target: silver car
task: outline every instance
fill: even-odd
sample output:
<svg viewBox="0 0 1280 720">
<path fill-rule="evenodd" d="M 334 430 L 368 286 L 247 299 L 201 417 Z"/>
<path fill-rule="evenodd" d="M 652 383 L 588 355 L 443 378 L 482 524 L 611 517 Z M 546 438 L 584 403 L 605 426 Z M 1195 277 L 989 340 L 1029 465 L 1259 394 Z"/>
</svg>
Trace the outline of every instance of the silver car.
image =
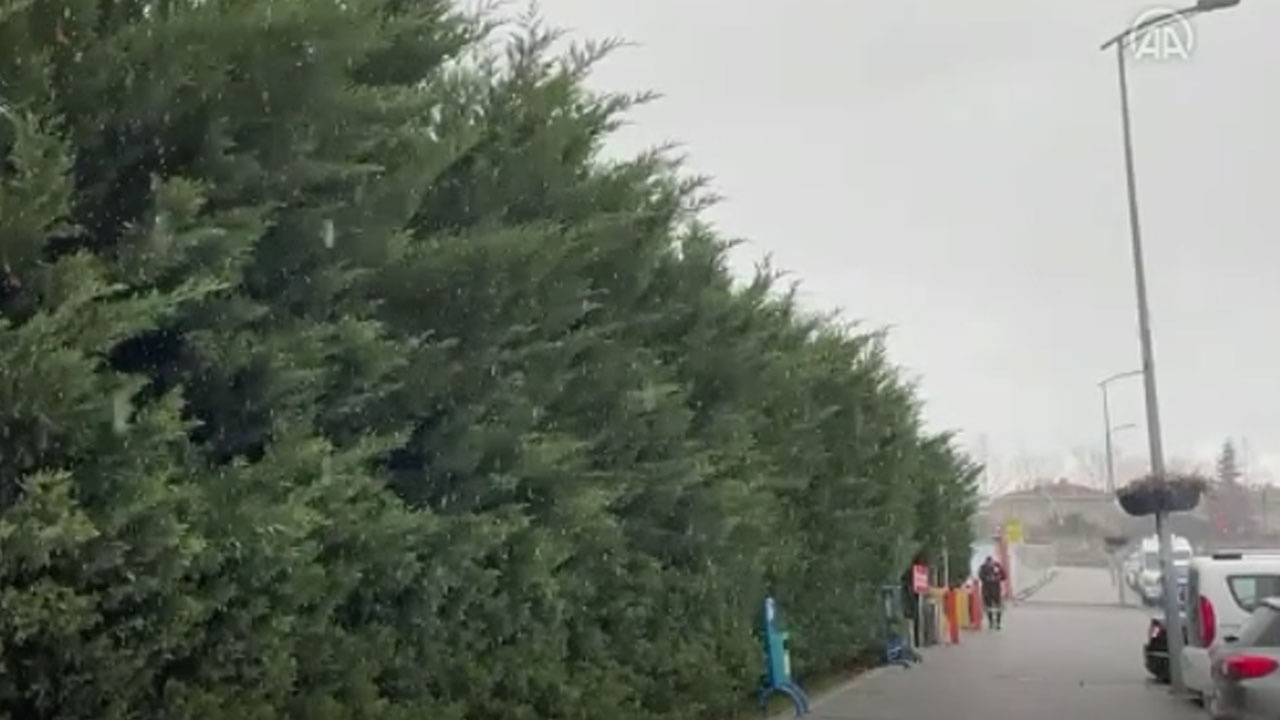
<svg viewBox="0 0 1280 720">
<path fill-rule="evenodd" d="M 1241 628 L 1238 636 L 1225 638 L 1211 653 L 1213 688 L 1205 699 L 1205 706 L 1214 720 L 1280 720 L 1280 599 L 1272 598 L 1262 602 Z"/>
</svg>

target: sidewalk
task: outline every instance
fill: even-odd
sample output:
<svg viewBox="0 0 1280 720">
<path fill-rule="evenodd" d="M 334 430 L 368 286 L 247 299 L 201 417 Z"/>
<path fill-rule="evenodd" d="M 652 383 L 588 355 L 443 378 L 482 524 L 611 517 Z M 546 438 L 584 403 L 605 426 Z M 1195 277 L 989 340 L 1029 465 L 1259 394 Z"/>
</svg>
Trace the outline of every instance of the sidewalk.
<svg viewBox="0 0 1280 720">
<path fill-rule="evenodd" d="M 1146 615 L 1137 609 L 1101 606 L 1105 600 L 1089 593 L 1112 588 L 1106 577 L 1103 584 L 1070 570 L 1061 574 L 1042 591 L 1051 604 L 1027 603 L 1007 612 L 1004 631 L 963 634 L 961 645 L 929 649 L 924 663 L 911 669 L 887 668 L 876 671 L 814 701 L 811 719 L 826 720 L 1203 720 L 1202 710 L 1170 696 L 1166 688 L 1148 683 L 1139 654 L 1146 627 Z M 1086 605 L 1064 604 L 1083 597 Z"/>
</svg>

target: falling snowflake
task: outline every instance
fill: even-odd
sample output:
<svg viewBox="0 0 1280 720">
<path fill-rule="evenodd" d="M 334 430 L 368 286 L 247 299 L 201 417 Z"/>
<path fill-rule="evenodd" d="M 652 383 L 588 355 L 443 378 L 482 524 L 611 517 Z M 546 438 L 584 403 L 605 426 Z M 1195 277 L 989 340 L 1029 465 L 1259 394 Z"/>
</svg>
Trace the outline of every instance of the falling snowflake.
<svg viewBox="0 0 1280 720">
<path fill-rule="evenodd" d="M 322 239 L 324 246 L 328 249 L 332 249 L 335 244 L 335 228 L 333 220 L 327 218 L 323 221 L 322 230 Z"/>
<path fill-rule="evenodd" d="M 118 434 L 123 434 L 128 428 L 129 420 L 133 410 L 131 399 L 131 394 L 128 390 L 122 389 L 116 392 L 113 396 L 112 409 L 112 424 L 114 432 Z"/>
</svg>

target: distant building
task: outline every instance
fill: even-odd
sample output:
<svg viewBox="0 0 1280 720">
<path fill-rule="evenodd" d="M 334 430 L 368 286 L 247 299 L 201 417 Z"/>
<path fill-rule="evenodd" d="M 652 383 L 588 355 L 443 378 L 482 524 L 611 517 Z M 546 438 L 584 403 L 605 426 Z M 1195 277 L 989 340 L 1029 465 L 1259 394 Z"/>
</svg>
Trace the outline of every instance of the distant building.
<svg viewBox="0 0 1280 720">
<path fill-rule="evenodd" d="M 1114 527 L 1123 521 L 1123 515 L 1114 496 L 1106 491 L 1072 482 L 1065 478 L 1039 481 L 1028 487 L 991 498 L 985 507 L 985 522 L 993 529 L 1017 518 L 1028 529 L 1056 524 L 1074 516 L 1096 527 Z"/>
<path fill-rule="evenodd" d="M 1114 496 L 1107 491 L 1063 479 L 1034 481 L 1017 490 L 985 499 L 980 508 L 977 523 L 978 535 L 988 537 L 1011 520 L 1020 520 L 1031 542 L 1044 541 L 1052 537 L 1074 536 L 1082 532 L 1101 536 L 1101 531 L 1135 538 L 1149 534 L 1151 518 L 1130 518 L 1120 508 Z M 1190 538 L 1197 547 L 1226 546 L 1248 546 L 1265 541 L 1270 548 L 1280 536 L 1280 486 L 1237 484 L 1229 487 L 1213 482 L 1196 510 L 1189 513 L 1177 513 L 1171 519 L 1171 530 Z"/>
</svg>

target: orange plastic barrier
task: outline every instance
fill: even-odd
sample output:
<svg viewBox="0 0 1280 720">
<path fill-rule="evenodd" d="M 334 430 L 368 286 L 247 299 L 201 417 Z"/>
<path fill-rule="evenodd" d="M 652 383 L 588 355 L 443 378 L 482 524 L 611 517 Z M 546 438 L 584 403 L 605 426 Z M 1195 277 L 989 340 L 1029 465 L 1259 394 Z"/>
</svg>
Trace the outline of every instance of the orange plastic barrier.
<svg viewBox="0 0 1280 720">
<path fill-rule="evenodd" d="M 949 604 L 948 591 L 945 587 L 931 586 L 928 593 L 936 609 L 934 616 L 936 624 L 936 643 L 943 644 L 949 642 L 950 633 L 951 615 Z"/>
</svg>

